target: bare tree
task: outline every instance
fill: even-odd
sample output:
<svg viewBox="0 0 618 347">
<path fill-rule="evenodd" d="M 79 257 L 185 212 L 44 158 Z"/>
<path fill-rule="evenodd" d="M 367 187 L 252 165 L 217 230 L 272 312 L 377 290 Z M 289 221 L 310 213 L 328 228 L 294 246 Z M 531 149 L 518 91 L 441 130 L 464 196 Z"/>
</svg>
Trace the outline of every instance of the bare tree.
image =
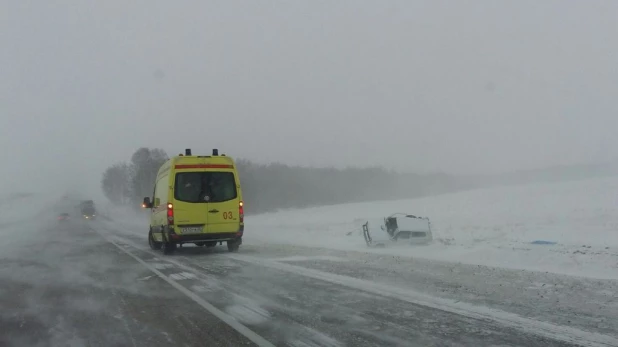
<svg viewBox="0 0 618 347">
<path fill-rule="evenodd" d="M 102 189 L 105 195 L 112 203 L 122 205 L 128 203 L 130 198 L 130 167 L 125 163 L 118 163 L 108 168 L 103 174 L 103 177 L 101 183 Z"/>
<path fill-rule="evenodd" d="M 453 176 L 441 174 L 414 174 L 398 173 L 377 167 L 369 168 L 313 168 L 287 165 L 279 163 L 260 164 L 238 158 L 236 162 L 243 189 L 243 196 L 249 213 L 256 213 L 274 210 L 280 208 L 296 208 L 310 206 L 388 199 L 402 199 L 465 189 L 473 186 L 470 180 L 462 180 Z M 117 164 L 111 167 L 103 174 L 102 187 L 107 197 L 114 203 L 129 203 L 138 209 L 144 196 L 152 196 L 158 170 L 168 159 L 166 152 L 161 149 L 152 149 L 144 147 L 135 151 L 131 157 L 130 164 Z"/>
<path fill-rule="evenodd" d="M 143 197 L 152 195 L 152 190 L 155 183 L 158 170 L 169 158 L 165 151 L 158 149 L 140 148 L 131 156 L 131 188 L 134 201 L 139 202 Z"/>
</svg>

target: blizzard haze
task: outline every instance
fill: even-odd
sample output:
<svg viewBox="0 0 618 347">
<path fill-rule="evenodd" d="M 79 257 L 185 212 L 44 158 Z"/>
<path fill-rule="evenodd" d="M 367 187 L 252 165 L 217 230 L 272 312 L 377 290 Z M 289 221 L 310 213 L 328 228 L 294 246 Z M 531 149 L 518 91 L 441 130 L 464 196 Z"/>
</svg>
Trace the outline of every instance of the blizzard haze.
<svg viewBox="0 0 618 347">
<path fill-rule="evenodd" d="M 146 1 L 59 1 L 55 2 L 5 1 L 0 12 L 0 140 L 3 166 L 0 190 L 43 189 L 49 181 L 98 194 L 102 171 L 114 162 L 125 160 L 140 146 L 163 148 L 171 155 L 188 148 L 205 152 L 215 147 L 230 155 L 265 163 L 273 161 L 310 166 L 379 166 L 413 172 L 482 173 L 615 160 L 618 153 L 617 127 L 618 62 L 618 1 L 358 1 Z"/>
<path fill-rule="evenodd" d="M 0 0 L 0 237 L 0 346 L 200 346 L 204 344 L 238 346 L 524 346 L 529 347 L 618 346 L 618 102 L 618 1 L 361 0 L 251 1 L 88 0 L 56 1 Z M 189 147 L 194 155 L 210 154 L 213 148 L 233 158 L 240 190 L 224 167 L 211 165 L 204 176 L 187 169 L 185 178 L 156 179 L 161 165 Z M 218 167 L 227 175 L 210 174 Z M 158 205 L 143 204 L 145 196 Z"/>
</svg>

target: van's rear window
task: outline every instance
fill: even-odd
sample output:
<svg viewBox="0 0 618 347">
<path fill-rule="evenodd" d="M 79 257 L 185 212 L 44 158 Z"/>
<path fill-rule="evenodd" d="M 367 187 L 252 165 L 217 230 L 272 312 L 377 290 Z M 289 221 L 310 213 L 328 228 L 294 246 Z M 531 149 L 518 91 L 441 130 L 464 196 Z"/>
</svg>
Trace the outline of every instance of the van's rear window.
<svg viewBox="0 0 618 347">
<path fill-rule="evenodd" d="M 232 200 L 237 197 L 235 178 L 233 172 L 184 172 L 176 174 L 175 181 L 174 198 L 179 201 L 195 203 L 218 202 L 222 202 Z"/>
</svg>

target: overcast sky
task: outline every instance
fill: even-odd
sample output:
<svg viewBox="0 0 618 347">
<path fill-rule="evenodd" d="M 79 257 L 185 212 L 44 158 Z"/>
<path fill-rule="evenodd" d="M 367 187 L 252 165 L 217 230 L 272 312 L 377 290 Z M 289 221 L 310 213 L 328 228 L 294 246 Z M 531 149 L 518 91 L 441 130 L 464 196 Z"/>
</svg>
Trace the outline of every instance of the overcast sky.
<svg viewBox="0 0 618 347">
<path fill-rule="evenodd" d="M 496 172 L 564 164 L 618 159 L 618 1 L 548 1 L 376 0 L 238 1 L 230 0 L 58 1 L 0 0 L 0 100 L 1 188 L 48 180 L 98 186 L 101 172 L 112 163 L 125 160 L 140 146 L 159 147 L 174 155 L 189 146 L 196 152 L 209 152 L 214 146 L 227 154 L 263 162 L 276 161 L 313 166 L 378 165 L 405 171 L 464 173 Z"/>
</svg>

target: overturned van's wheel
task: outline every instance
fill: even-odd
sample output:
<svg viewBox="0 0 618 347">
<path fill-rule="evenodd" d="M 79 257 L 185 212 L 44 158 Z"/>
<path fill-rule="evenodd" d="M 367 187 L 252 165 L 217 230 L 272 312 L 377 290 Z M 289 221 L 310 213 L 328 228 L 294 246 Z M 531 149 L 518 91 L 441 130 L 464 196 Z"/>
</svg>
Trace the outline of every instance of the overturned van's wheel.
<svg viewBox="0 0 618 347">
<path fill-rule="evenodd" d="M 239 238 L 238 240 L 233 240 L 227 241 L 227 247 L 229 252 L 237 252 L 239 249 L 241 243 Z"/>
<path fill-rule="evenodd" d="M 150 247 L 153 250 L 160 250 L 162 247 L 162 243 L 160 242 L 155 241 L 152 233 L 152 229 L 151 228 L 148 235 L 148 239 Z"/>
</svg>

